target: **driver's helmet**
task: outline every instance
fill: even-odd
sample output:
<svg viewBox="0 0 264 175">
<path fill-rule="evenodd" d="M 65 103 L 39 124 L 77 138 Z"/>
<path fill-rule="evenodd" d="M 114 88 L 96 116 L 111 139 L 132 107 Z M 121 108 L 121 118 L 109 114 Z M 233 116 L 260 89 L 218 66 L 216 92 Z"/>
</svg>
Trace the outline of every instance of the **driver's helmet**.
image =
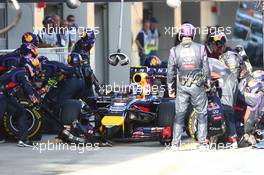
<svg viewBox="0 0 264 175">
<path fill-rule="evenodd" d="M 179 30 L 178 34 L 179 40 L 182 40 L 183 37 L 192 37 L 190 38 L 194 39 L 196 33 L 195 29 L 196 30 L 194 26 L 193 25 L 189 23 L 184 23 L 186 24 L 182 24 Z"/>
<path fill-rule="evenodd" d="M 160 66 L 162 62 L 161 61 L 157 56 L 153 55 L 149 56 L 146 60 L 146 61 L 145 65 L 149 67 L 159 67 Z"/>
<path fill-rule="evenodd" d="M 95 34 L 93 30 L 86 30 L 88 31 L 84 31 L 81 37 L 82 42 L 86 48 L 92 48 L 95 42 Z"/>
<path fill-rule="evenodd" d="M 74 66 L 78 66 L 82 64 L 83 62 L 82 56 L 80 54 L 76 53 L 72 52 L 74 53 L 71 53 L 69 56 L 68 54 L 68 58 L 67 61 L 69 65 Z"/>
<path fill-rule="evenodd" d="M 252 73 L 252 77 L 256 80 L 260 81 L 264 81 L 264 71 L 262 70 L 257 70 Z"/>
<path fill-rule="evenodd" d="M 20 48 L 20 55 L 22 58 L 33 59 L 37 58 L 39 54 L 38 48 L 33 44 L 22 44 Z"/>
<path fill-rule="evenodd" d="M 39 40 L 38 36 L 33 33 L 29 32 L 27 32 L 23 34 L 22 37 L 22 44 L 34 44 L 36 46 L 40 45 L 39 44 Z"/>
<path fill-rule="evenodd" d="M 226 42 L 227 42 L 227 38 L 225 34 L 222 32 L 216 31 L 211 33 L 210 33 L 208 37 L 208 45 L 215 44 L 216 44 L 216 45 L 218 48 L 224 46 L 225 46 Z"/>
</svg>

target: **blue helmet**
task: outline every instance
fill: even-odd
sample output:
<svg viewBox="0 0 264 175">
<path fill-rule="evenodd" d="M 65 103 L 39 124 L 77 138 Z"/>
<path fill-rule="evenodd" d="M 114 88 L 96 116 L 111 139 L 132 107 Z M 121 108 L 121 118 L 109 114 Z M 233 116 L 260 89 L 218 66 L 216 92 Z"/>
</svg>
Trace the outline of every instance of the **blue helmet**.
<svg viewBox="0 0 264 175">
<path fill-rule="evenodd" d="M 73 66 L 77 66 L 82 64 L 83 63 L 82 56 L 80 54 L 76 53 L 70 53 L 72 54 L 68 55 L 68 57 L 67 61 L 69 65 Z"/>
<path fill-rule="evenodd" d="M 38 48 L 33 44 L 22 44 L 20 48 L 20 53 L 21 57 L 33 59 L 37 58 L 39 54 Z"/>
<path fill-rule="evenodd" d="M 39 44 L 39 40 L 38 36 L 30 32 L 27 32 L 23 34 L 22 39 L 22 44 L 34 44 L 36 46 L 40 45 Z"/>
</svg>

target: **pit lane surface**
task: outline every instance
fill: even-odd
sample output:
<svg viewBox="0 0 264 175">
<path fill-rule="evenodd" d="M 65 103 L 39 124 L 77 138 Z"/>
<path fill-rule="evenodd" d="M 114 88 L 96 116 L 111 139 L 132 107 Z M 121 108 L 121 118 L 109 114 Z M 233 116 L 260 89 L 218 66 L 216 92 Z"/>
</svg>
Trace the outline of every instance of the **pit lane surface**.
<svg viewBox="0 0 264 175">
<path fill-rule="evenodd" d="M 211 174 L 232 175 L 237 174 L 241 175 L 245 174 L 263 174 L 264 150 L 259 150 L 248 148 L 233 150 L 226 150 L 203 152 L 196 150 L 173 152 L 162 147 L 156 142 L 146 142 L 142 143 L 135 143 L 131 144 L 123 143 L 117 143 L 112 147 L 107 147 L 92 149 L 90 147 L 84 151 L 73 146 L 70 150 L 55 149 L 55 147 L 41 151 L 36 148 L 18 148 L 15 143 L 8 143 L 0 144 L 0 174 L 38 175 L 69 174 L 74 175 L 79 174 L 92 175 L 101 174 L 108 175 L 112 174 L 116 175 L 123 174 L 150 174 L 154 175 L 159 174 L 163 175 L 168 174 Z M 44 136 L 44 142 L 54 137 Z M 188 142 L 191 140 L 185 139 L 184 142 Z"/>
</svg>

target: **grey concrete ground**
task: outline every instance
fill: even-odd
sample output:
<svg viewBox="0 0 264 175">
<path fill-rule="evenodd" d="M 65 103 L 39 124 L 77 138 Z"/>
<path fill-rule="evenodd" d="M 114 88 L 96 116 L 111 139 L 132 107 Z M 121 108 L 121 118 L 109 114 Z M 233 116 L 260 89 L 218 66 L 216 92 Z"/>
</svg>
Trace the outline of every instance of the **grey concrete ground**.
<svg viewBox="0 0 264 175">
<path fill-rule="evenodd" d="M 146 142 L 142 143 L 135 143 L 131 144 L 117 143 L 114 147 L 96 148 L 87 147 L 87 149 L 72 147 L 64 147 L 63 151 L 61 147 L 50 146 L 49 150 L 44 150 L 44 145 L 42 145 L 42 150 L 34 148 L 18 148 L 15 143 L 6 143 L 0 145 L 0 175 L 11 174 L 28 175 L 70 174 L 74 175 L 79 174 L 91 175 L 102 174 L 134 174 L 132 175 L 141 174 L 178 174 L 211 174 L 232 175 L 263 174 L 264 150 L 257 150 L 249 148 L 234 150 L 227 150 L 203 152 L 196 150 L 173 152 L 162 147 L 156 142 Z M 45 139 L 46 140 L 51 138 L 46 136 Z"/>
</svg>

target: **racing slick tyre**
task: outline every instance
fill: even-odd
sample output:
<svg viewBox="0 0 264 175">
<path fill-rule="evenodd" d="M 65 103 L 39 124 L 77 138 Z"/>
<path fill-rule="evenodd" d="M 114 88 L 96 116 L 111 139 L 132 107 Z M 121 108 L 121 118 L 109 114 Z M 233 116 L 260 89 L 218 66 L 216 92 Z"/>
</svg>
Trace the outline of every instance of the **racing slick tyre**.
<svg viewBox="0 0 264 175">
<path fill-rule="evenodd" d="M 187 124 L 186 129 L 187 135 L 191 137 L 193 139 L 197 140 L 197 116 L 195 111 L 192 111 L 189 115 L 187 119 Z"/>
<path fill-rule="evenodd" d="M 175 115 L 175 103 L 173 102 L 164 102 L 160 104 L 159 103 L 158 110 L 158 114 L 157 112 L 158 119 L 158 123 L 157 121 L 158 127 L 170 127 L 171 129 L 171 135 L 172 137 L 172 132 L 173 126 Z M 171 138 L 168 139 L 170 140 L 165 140 L 161 137 L 163 136 L 161 134 L 159 140 L 162 145 L 167 144 L 171 142 Z"/>
<path fill-rule="evenodd" d="M 77 100 L 68 100 L 62 105 L 61 112 L 61 121 L 64 125 L 68 125 L 72 124 L 73 121 L 78 119 L 79 116 L 81 112 L 82 106 L 82 105 L 81 101 Z"/>
<path fill-rule="evenodd" d="M 29 104 L 26 102 L 21 102 L 21 104 L 25 107 L 26 111 L 27 118 L 28 124 L 28 139 L 33 140 L 41 140 L 42 134 L 41 128 L 42 126 L 41 116 L 39 112 L 35 109 L 33 109 L 27 106 Z M 9 138 L 14 139 L 14 138 L 17 139 L 18 137 L 18 133 L 17 122 L 14 116 L 10 115 L 4 114 L 3 119 L 3 126 L 4 130 Z"/>
</svg>

